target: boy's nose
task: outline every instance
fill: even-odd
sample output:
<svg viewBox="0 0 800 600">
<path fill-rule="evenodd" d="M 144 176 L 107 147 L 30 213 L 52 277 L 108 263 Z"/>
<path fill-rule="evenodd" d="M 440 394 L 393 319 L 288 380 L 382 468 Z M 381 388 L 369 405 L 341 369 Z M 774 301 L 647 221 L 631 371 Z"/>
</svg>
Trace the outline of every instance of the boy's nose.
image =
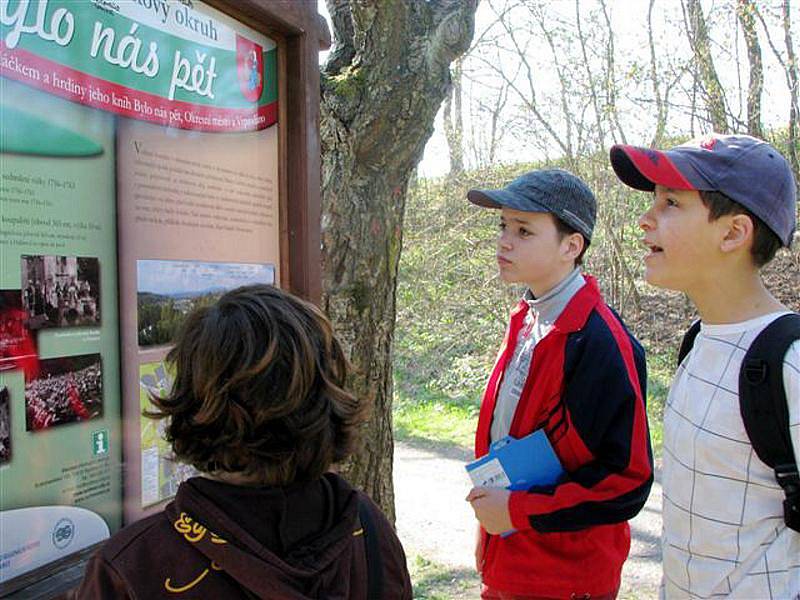
<svg viewBox="0 0 800 600">
<path fill-rule="evenodd" d="M 511 245 L 504 231 L 498 236 L 497 243 L 498 247 L 507 250 L 511 248 Z"/>
<path fill-rule="evenodd" d="M 649 210 L 642 214 L 639 218 L 639 226 L 641 229 L 646 231 L 654 229 L 654 222 Z"/>
</svg>

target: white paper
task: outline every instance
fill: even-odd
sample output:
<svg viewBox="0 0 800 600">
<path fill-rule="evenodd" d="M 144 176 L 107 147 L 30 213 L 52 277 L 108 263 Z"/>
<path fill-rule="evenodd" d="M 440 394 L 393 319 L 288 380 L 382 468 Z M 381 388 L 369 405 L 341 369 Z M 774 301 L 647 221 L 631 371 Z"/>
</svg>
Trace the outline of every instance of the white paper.
<svg viewBox="0 0 800 600">
<path fill-rule="evenodd" d="M 508 487 L 511 483 L 499 460 L 495 458 L 490 460 L 483 464 L 468 471 L 474 485 L 478 487 L 495 487 L 504 488 Z"/>
</svg>

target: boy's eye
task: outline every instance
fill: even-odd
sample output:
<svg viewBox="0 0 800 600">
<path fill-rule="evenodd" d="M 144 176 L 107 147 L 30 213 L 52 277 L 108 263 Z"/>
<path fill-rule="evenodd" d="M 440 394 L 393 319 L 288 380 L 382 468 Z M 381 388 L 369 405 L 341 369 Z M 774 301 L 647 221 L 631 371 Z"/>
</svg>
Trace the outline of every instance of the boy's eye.
<svg viewBox="0 0 800 600">
<path fill-rule="evenodd" d="M 665 201 L 665 204 L 666 202 L 667 206 L 671 206 L 673 207 L 678 206 L 678 205 L 677 201 L 673 198 L 667 197 Z"/>
<path fill-rule="evenodd" d="M 505 230 L 506 226 L 506 223 L 501 221 L 501 222 L 498 223 L 498 228 L 501 230 Z"/>
<path fill-rule="evenodd" d="M 522 227 L 519 228 L 519 233 L 520 237 L 527 237 L 533 233 Z"/>
</svg>

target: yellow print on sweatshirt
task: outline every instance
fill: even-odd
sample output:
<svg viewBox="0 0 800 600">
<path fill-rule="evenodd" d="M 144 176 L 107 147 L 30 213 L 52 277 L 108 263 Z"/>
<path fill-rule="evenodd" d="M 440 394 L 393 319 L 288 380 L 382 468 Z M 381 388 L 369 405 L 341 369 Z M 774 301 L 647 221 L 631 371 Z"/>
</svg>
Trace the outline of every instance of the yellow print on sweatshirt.
<svg viewBox="0 0 800 600">
<path fill-rule="evenodd" d="M 181 512 L 178 518 L 174 523 L 174 527 L 178 533 L 182 534 L 186 540 L 192 543 L 196 543 L 203 539 L 207 532 L 209 533 L 211 542 L 217 544 L 224 544 L 228 542 L 212 532 L 208 531 L 206 527 L 195 521 L 184 512 Z"/>
<path fill-rule="evenodd" d="M 208 574 L 210 570 L 220 571 L 223 569 L 212 560 L 210 567 L 203 570 L 201 574 L 193 580 L 186 584 L 181 586 L 173 585 L 169 577 L 165 579 L 164 586 L 167 591 L 173 593 L 183 593 L 193 588 L 201 582 Z"/>
</svg>

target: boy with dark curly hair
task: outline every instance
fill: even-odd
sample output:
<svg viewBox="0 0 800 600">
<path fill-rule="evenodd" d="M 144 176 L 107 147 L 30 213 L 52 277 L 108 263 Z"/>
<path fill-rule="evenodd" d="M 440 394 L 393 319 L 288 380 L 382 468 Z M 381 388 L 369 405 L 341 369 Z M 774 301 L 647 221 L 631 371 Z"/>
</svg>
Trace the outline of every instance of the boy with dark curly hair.
<svg viewBox="0 0 800 600">
<path fill-rule="evenodd" d="M 411 598 L 411 587 L 401 544 L 383 514 L 370 500 L 328 469 L 350 455 L 364 411 L 357 398 L 344 387 L 349 365 L 328 321 L 316 307 L 268 285 L 253 285 L 228 292 L 214 306 L 198 309 L 188 318 L 168 358 L 177 376 L 167 398 L 152 398 L 157 410 L 149 416 L 168 419 L 166 434 L 177 460 L 194 466 L 204 475 L 184 481 L 167 509 L 117 532 L 91 560 L 77 598 L 271 598 L 292 600 L 310 598 Z"/>
</svg>

